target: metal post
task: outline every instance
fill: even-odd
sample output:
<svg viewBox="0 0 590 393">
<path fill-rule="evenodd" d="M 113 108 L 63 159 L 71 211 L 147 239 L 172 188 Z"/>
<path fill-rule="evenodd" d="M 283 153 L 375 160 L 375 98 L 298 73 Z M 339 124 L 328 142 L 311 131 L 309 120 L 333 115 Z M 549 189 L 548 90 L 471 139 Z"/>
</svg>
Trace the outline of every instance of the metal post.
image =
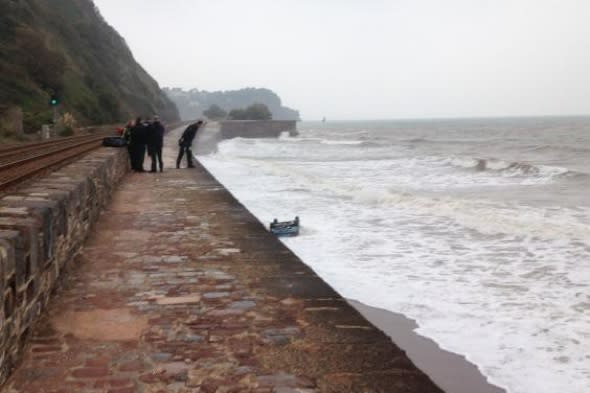
<svg viewBox="0 0 590 393">
<path fill-rule="evenodd" d="M 42 125 L 41 137 L 43 140 L 51 138 L 50 137 L 50 126 L 48 125 Z"/>
</svg>

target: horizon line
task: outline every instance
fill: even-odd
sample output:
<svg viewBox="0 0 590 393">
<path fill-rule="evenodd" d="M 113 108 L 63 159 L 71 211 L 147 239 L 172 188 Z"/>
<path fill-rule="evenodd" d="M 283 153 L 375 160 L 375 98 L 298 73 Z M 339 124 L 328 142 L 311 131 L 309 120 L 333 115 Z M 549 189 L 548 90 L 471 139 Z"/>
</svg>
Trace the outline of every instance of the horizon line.
<svg viewBox="0 0 590 393">
<path fill-rule="evenodd" d="M 590 117 L 590 114 L 550 114 L 548 115 L 496 115 L 468 116 L 460 117 L 462 116 L 451 116 L 429 117 L 410 117 L 388 118 L 360 118 L 340 119 L 336 118 L 331 120 L 326 117 L 324 118 L 326 122 L 344 122 L 367 121 L 422 121 L 445 120 L 469 120 L 502 119 L 521 119 L 544 118 L 581 118 Z M 320 118 L 318 119 L 306 119 L 296 120 L 299 122 L 321 122 L 324 120 Z"/>
</svg>

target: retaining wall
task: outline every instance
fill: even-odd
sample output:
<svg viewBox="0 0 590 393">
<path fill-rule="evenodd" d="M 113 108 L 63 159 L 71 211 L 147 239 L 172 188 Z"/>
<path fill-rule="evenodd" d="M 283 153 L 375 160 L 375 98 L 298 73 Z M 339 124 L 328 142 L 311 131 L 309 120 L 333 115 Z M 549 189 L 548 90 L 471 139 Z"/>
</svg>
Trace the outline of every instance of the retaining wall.
<svg viewBox="0 0 590 393">
<path fill-rule="evenodd" d="M 4 383 L 13 368 L 18 362 L 32 327 L 47 304 L 54 288 L 66 272 L 104 206 L 110 199 L 117 184 L 128 170 L 127 149 L 100 148 L 81 159 L 31 183 L 0 199 L 0 293 L 3 297 L 0 306 L 0 384 Z"/>
</svg>

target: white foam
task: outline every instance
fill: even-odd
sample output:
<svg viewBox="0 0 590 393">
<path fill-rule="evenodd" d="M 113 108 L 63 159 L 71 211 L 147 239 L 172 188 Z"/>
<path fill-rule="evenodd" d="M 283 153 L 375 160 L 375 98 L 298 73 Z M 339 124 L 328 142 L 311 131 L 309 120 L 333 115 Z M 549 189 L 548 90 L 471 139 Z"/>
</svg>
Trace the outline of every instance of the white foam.
<svg viewBox="0 0 590 393">
<path fill-rule="evenodd" d="M 434 339 L 444 348 L 464 355 L 478 366 L 491 381 L 513 393 L 587 393 L 590 389 L 590 294 L 590 212 L 587 208 L 535 207 L 508 201 L 501 202 L 484 199 L 486 187 L 504 187 L 525 184 L 517 177 L 451 171 L 435 156 L 401 156 L 396 152 L 382 155 L 383 159 L 361 160 L 363 151 L 349 152 L 350 146 L 328 146 L 319 139 L 295 144 L 283 141 L 233 141 L 222 144 L 219 154 L 202 158 L 203 163 L 223 183 L 265 224 L 275 217 L 288 218 L 298 215 L 302 223 L 301 236 L 285 240 L 288 246 L 343 295 L 379 307 L 406 314 L 419 322 L 419 333 Z M 436 191 L 467 185 L 483 187 L 477 197 L 465 198 Z M 329 161 L 338 148 L 341 155 L 356 157 L 356 161 Z M 329 158 L 321 162 L 322 154 Z"/>
<path fill-rule="evenodd" d="M 528 177 L 522 184 L 529 184 L 543 182 L 547 183 L 552 181 L 554 177 L 560 176 L 569 172 L 568 168 L 545 165 L 535 165 L 523 162 L 512 162 L 494 159 L 486 159 L 467 157 L 452 157 L 442 159 L 441 162 L 445 164 L 468 169 L 474 169 L 481 172 L 486 171 L 494 171 L 505 177 Z"/>
<path fill-rule="evenodd" d="M 320 143 L 330 145 L 359 145 L 363 143 L 363 141 L 358 140 L 321 140 Z"/>
</svg>

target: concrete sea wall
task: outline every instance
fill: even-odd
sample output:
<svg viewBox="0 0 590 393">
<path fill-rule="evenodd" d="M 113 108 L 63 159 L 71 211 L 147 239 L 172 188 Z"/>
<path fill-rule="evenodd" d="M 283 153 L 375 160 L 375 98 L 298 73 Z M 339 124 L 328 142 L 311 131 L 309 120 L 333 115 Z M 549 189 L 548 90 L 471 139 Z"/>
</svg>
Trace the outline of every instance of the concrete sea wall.
<svg viewBox="0 0 590 393">
<path fill-rule="evenodd" d="M 223 139 L 228 139 L 237 137 L 250 138 L 262 138 L 277 137 L 284 132 L 288 132 L 292 136 L 297 135 L 296 121 L 266 120 L 237 120 L 235 121 L 223 121 L 220 123 L 221 127 L 221 135 Z"/>
<path fill-rule="evenodd" d="M 0 303 L 0 385 L 4 382 L 21 357 L 32 327 L 47 304 L 53 290 L 68 270 L 68 266 L 81 247 L 93 223 L 97 220 L 102 209 L 109 200 L 118 183 L 128 170 L 127 150 L 102 148 L 67 166 L 35 181 L 0 199 L 0 293 L 3 297 Z"/>
<path fill-rule="evenodd" d="M 297 126 L 296 121 L 280 121 L 276 120 L 260 121 L 236 120 L 234 121 L 210 122 L 205 128 L 197 133 L 196 140 L 193 146 L 193 151 L 198 155 L 204 155 L 216 152 L 218 144 L 224 140 L 238 137 L 245 138 L 278 138 L 283 132 L 288 132 L 290 136 L 294 136 L 298 135 Z"/>
<path fill-rule="evenodd" d="M 10 359 L 17 359 L 24 340 L 31 336 L 20 363 L 0 392 L 11 393 L 40 392 L 155 392 L 350 393 L 367 392 L 442 393 L 387 336 L 369 322 L 271 233 L 200 164 L 190 170 L 169 170 L 156 174 L 131 174 L 122 181 L 108 207 L 108 214 L 101 214 L 74 263 L 65 257 L 73 252 L 68 245 L 84 238 L 96 209 L 109 195 L 119 174 L 107 170 L 127 166 L 107 165 L 105 169 L 86 171 L 81 185 L 68 181 L 70 198 L 57 199 L 55 212 L 32 209 L 16 232 L 37 248 L 16 246 L 6 252 L 27 254 L 34 265 L 21 257 L 20 268 L 21 307 L 10 309 L 14 334 L 7 343 Z M 34 320 L 44 305 L 43 291 L 35 287 L 49 288 L 55 271 L 68 278 L 34 327 L 25 323 L 30 314 Z M 49 201 L 50 185 L 41 184 L 15 196 Z M 178 150 L 174 143 L 165 143 L 164 156 L 166 164 L 173 163 Z M 59 230 L 63 239 L 51 253 L 47 250 L 45 238 L 55 239 Z M 59 178 L 71 177 L 81 173 L 69 167 Z M 83 227 L 72 231 L 60 217 L 71 217 L 66 223 Z M 171 142 L 180 136 L 175 129 L 167 139 Z M 47 225 L 47 229 L 33 231 L 36 225 Z M 60 263 L 71 267 L 65 275 Z M 111 159 L 106 149 L 102 161 Z"/>
</svg>

